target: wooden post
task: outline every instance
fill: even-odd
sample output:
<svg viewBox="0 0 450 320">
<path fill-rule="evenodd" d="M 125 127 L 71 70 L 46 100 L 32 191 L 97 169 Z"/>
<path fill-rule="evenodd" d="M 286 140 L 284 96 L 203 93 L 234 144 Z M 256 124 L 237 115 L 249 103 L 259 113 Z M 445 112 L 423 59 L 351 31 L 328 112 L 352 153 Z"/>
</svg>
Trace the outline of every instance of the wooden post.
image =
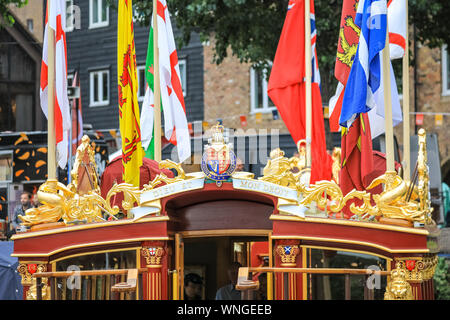
<svg viewBox="0 0 450 320">
<path fill-rule="evenodd" d="M 47 138 L 48 146 L 47 161 L 48 179 L 46 179 L 50 181 L 52 180 L 57 181 L 56 162 L 56 148 L 55 125 L 54 111 L 55 93 L 55 31 L 51 28 L 49 22 L 47 31 L 48 49 L 48 58 L 47 62 L 48 68 L 48 128 L 48 140 Z M 50 20 L 50 16 L 52 1 L 48 0 L 48 17 Z"/>
<path fill-rule="evenodd" d="M 392 101 L 391 97 L 390 68 L 389 33 L 387 22 L 386 24 L 386 38 L 385 47 L 382 52 L 382 66 L 383 70 L 384 92 L 385 125 L 385 133 L 386 155 L 386 172 L 395 172 L 394 153 L 393 127 L 392 114 Z"/>
<path fill-rule="evenodd" d="M 345 277 L 345 300 L 351 300 L 351 289 L 350 274 L 346 274 Z"/>
<path fill-rule="evenodd" d="M 271 272 L 267 272 L 267 300 L 273 300 L 273 273 Z M 273 249 L 272 236 L 272 232 L 269 232 L 268 240 L 269 254 L 269 267 L 273 267 Z"/>
<path fill-rule="evenodd" d="M 161 106 L 160 101 L 161 97 L 160 92 L 160 80 L 159 59 L 158 36 L 157 11 L 157 0 L 153 0 L 153 39 L 154 61 L 154 149 L 155 147 L 154 154 L 155 160 L 159 162 L 161 161 Z"/>
<path fill-rule="evenodd" d="M 42 279 L 39 277 L 37 277 L 36 280 L 36 299 L 38 300 L 42 300 Z"/>
<path fill-rule="evenodd" d="M 405 53 L 403 57 L 402 66 L 402 72 L 403 94 L 403 169 L 403 179 L 409 181 L 411 180 L 410 173 L 411 169 L 410 148 L 410 119 L 409 115 L 410 109 L 409 102 L 410 104 L 409 95 L 409 55 L 408 14 L 408 0 L 405 0 L 406 4 L 405 8 L 406 12 L 406 23 L 405 46 Z"/>
<path fill-rule="evenodd" d="M 306 167 L 311 167 L 311 152 L 312 130 L 312 94 L 311 90 L 312 72 L 311 30 L 310 19 L 310 1 L 306 0 L 305 3 L 305 77 L 306 93 L 305 97 L 306 101 L 306 109 L 305 113 L 306 123 Z"/>
</svg>

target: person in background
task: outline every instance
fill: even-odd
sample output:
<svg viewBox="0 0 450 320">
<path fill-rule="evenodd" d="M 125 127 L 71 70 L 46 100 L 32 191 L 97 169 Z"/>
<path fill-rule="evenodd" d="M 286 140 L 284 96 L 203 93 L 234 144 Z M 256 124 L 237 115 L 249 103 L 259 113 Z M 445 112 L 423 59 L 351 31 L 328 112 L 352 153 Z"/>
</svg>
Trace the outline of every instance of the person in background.
<svg viewBox="0 0 450 320">
<path fill-rule="evenodd" d="M 202 286 L 203 284 L 202 279 L 198 274 L 192 273 L 190 273 L 185 275 L 184 280 L 184 300 L 202 300 Z"/>
<path fill-rule="evenodd" d="M 233 262 L 229 267 L 227 273 L 228 271 L 228 276 L 230 283 L 222 287 L 216 292 L 216 296 L 215 300 L 241 300 L 241 292 L 237 290 L 236 289 L 235 287 L 237 283 L 239 268 L 243 266 L 238 262 Z"/>
<path fill-rule="evenodd" d="M 243 161 L 239 158 L 236 158 L 236 167 L 235 172 L 240 172 L 244 170 L 244 165 Z"/>
<path fill-rule="evenodd" d="M 260 273 L 258 277 L 259 284 L 259 288 L 255 293 L 255 300 L 267 300 L 267 273 Z"/>
<path fill-rule="evenodd" d="M 34 193 L 32 197 L 32 207 L 35 208 L 39 207 L 40 203 L 38 198 L 37 193 Z"/>
<path fill-rule="evenodd" d="M 20 197 L 20 204 L 16 206 L 12 215 L 8 214 L 9 229 L 7 233 L 7 237 L 9 238 L 14 234 L 16 233 L 16 229 L 20 226 L 21 220 L 19 219 L 19 215 L 20 215 L 24 216 L 26 210 L 32 208 L 31 199 L 31 195 L 29 192 L 23 191 Z"/>
</svg>

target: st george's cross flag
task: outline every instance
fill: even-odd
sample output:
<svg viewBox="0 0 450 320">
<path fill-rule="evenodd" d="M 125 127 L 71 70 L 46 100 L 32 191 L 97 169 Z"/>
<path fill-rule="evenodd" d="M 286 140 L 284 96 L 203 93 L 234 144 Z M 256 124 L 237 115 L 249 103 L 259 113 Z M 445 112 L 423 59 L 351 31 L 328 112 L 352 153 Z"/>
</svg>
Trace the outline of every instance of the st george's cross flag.
<svg viewBox="0 0 450 320">
<path fill-rule="evenodd" d="M 361 4 L 365 1 L 349 0 L 344 0 L 341 17 L 341 26 L 339 38 L 335 70 L 335 77 L 339 80 L 335 95 L 329 100 L 329 122 L 331 131 L 336 132 L 340 130 L 339 121 L 345 88 L 359 41 L 360 35 L 360 27 L 355 23 L 356 7 L 361 8 Z M 388 22 L 390 46 L 390 59 L 401 58 L 404 54 L 406 30 L 405 0 L 389 0 L 388 4 Z M 381 68 L 381 83 L 374 95 L 375 103 L 375 107 L 370 110 L 368 117 L 371 128 L 371 135 L 372 139 L 384 133 L 385 129 L 384 119 L 383 80 L 382 76 L 383 72 Z M 393 125 L 395 126 L 402 121 L 402 115 L 396 82 L 392 66 L 390 67 L 391 77 L 391 96 L 393 116 Z"/>
<path fill-rule="evenodd" d="M 49 32 L 55 32 L 55 80 L 54 112 L 56 147 L 57 154 L 56 156 L 57 162 L 60 168 L 64 169 L 67 165 L 69 145 L 70 119 L 70 108 L 67 93 L 67 64 L 66 41 L 65 29 L 66 19 L 66 7 L 65 0 L 52 0 L 49 13 L 47 4 L 47 10 L 45 24 L 43 50 L 41 69 L 40 90 L 40 97 L 41 107 L 46 117 L 48 118 L 48 57 L 48 40 Z"/>
<path fill-rule="evenodd" d="M 186 114 L 186 110 L 181 82 L 181 78 L 176 48 L 172 28 L 169 11 L 165 0 L 158 0 L 157 5 L 158 38 L 159 58 L 159 64 L 161 96 L 161 106 L 164 116 L 164 133 L 166 138 L 173 144 L 177 146 L 179 162 L 182 162 L 191 156 L 191 149 L 189 129 Z M 141 114 L 142 142 L 143 147 L 146 151 L 146 157 L 153 159 L 154 155 L 154 64 L 153 37 L 153 18 L 152 20 L 152 27 L 150 31 L 146 63 L 145 76 L 147 84 Z"/>
<path fill-rule="evenodd" d="M 119 0 L 118 7 L 117 57 L 119 108 L 119 121 L 122 143 L 122 152 L 123 178 L 124 182 L 140 187 L 140 168 L 143 162 L 143 151 L 141 143 L 140 118 L 137 96 L 137 87 L 138 83 L 137 76 L 136 58 L 133 25 L 133 15 L 132 0 Z"/>
<path fill-rule="evenodd" d="M 268 84 L 268 95 L 277 108 L 287 128 L 296 144 L 306 137 L 306 103 L 305 98 L 306 94 L 305 69 L 305 29 L 304 0 L 291 0 L 288 5 L 288 9 L 276 53 Z M 322 103 L 320 89 L 320 78 L 316 50 L 316 34 L 314 8 L 314 1 L 310 1 L 312 60 L 308 63 L 312 63 L 312 78 L 311 82 L 312 102 L 311 173 L 310 184 L 318 180 L 331 180 L 331 159 L 326 150 L 325 134 Z"/>
</svg>

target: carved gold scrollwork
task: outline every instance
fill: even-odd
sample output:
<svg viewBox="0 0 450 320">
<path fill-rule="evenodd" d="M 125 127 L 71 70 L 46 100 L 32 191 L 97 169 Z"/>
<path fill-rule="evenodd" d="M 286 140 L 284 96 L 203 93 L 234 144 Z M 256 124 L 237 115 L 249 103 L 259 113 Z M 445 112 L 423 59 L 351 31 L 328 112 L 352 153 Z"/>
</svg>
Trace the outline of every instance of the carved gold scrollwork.
<svg viewBox="0 0 450 320">
<path fill-rule="evenodd" d="M 296 259 L 298 255 L 300 252 L 298 245 L 278 245 L 276 249 L 276 253 L 280 256 L 281 260 L 281 264 L 279 264 L 283 267 L 295 267 L 296 265 Z"/>
<path fill-rule="evenodd" d="M 80 145 L 77 149 L 77 155 L 72 173 L 72 182 L 67 186 L 55 180 L 49 180 L 40 186 L 38 192 L 39 200 L 44 204 L 39 207 L 27 210 L 25 216 L 19 216 L 24 226 L 32 226 L 38 224 L 56 222 L 62 219 L 66 225 L 75 222 L 84 222 L 88 223 L 92 222 L 103 221 L 102 213 L 105 212 L 114 217 L 120 210 L 117 206 L 111 207 L 111 197 L 123 191 L 124 195 L 123 208 L 127 210 L 131 209 L 136 201 L 139 206 L 139 197 L 140 193 L 139 188 L 133 186 L 125 183 L 113 186 L 109 191 L 105 199 L 101 198 L 98 178 L 96 173 L 95 154 L 93 146 L 91 145 L 89 137 L 84 136 Z"/>
<path fill-rule="evenodd" d="M 146 260 L 147 266 L 150 267 L 156 268 L 157 267 L 161 267 L 161 260 L 165 253 L 164 248 L 159 246 L 155 247 L 146 247 L 142 248 L 142 255 Z"/>
<path fill-rule="evenodd" d="M 433 278 L 438 261 L 437 255 L 432 255 L 419 258 L 415 257 L 411 258 L 405 258 L 397 259 L 396 265 L 406 271 L 406 281 L 424 281 L 429 280 Z"/>
<path fill-rule="evenodd" d="M 303 205 L 308 205 L 315 201 L 319 206 L 324 207 L 328 204 L 328 197 L 330 198 L 329 211 L 336 213 L 341 211 L 348 201 L 355 198 L 363 201 L 362 206 L 356 206 L 353 202 L 350 206 L 350 211 L 362 218 L 367 218 L 376 215 L 377 211 L 371 204 L 370 199 L 370 194 L 364 191 L 353 190 L 343 197 L 343 195 L 341 190 L 337 184 L 333 181 L 320 181 L 315 184 L 308 187 L 300 184 L 300 189 L 303 194 L 303 198 L 299 203 Z"/>
<path fill-rule="evenodd" d="M 22 278 L 22 282 L 21 282 L 23 286 L 29 286 L 26 296 L 26 300 L 37 300 L 37 291 L 36 280 L 33 276 L 34 273 L 45 272 L 47 269 L 45 264 L 23 264 L 23 263 L 18 266 L 17 270 L 19 274 L 20 274 Z M 48 278 L 42 278 L 41 287 L 42 285 L 42 300 L 50 300 L 50 288 L 48 285 Z M 33 268 L 33 273 L 29 273 L 31 265 Z"/>
</svg>

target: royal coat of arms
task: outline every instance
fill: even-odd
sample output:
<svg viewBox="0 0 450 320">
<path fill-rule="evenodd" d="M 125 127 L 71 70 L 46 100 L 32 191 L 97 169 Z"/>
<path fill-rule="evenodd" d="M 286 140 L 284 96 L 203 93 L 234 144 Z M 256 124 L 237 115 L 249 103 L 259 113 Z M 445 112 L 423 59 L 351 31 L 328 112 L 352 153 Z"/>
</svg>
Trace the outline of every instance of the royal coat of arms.
<svg viewBox="0 0 450 320">
<path fill-rule="evenodd" d="M 236 168 L 236 157 L 232 149 L 231 144 L 227 144 L 223 135 L 224 127 L 218 124 L 211 128 L 212 137 L 208 140 L 209 144 L 205 146 L 205 151 L 202 158 L 202 165 L 201 163 L 202 170 L 208 178 L 215 181 L 219 186 L 224 181 L 230 178 Z"/>
</svg>

